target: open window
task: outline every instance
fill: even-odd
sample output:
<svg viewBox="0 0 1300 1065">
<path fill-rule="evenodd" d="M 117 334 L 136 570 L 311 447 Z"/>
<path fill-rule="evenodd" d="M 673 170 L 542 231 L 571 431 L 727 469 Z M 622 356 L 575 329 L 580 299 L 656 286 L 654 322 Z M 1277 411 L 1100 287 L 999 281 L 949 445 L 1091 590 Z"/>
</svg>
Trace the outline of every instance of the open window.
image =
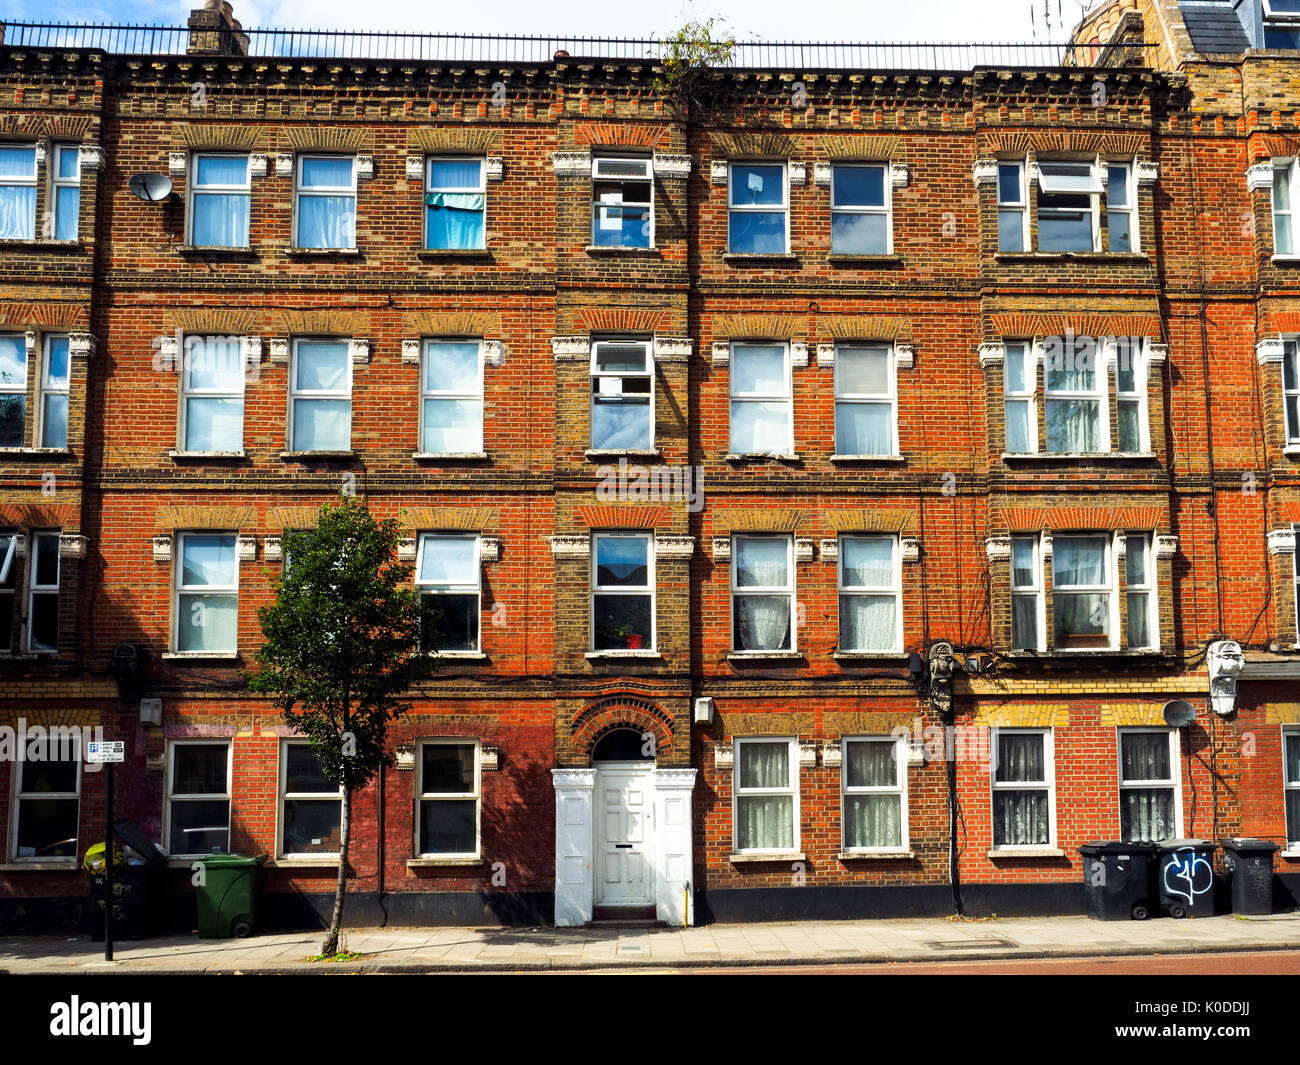
<svg viewBox="0 0 1300 1065">
<path fill-rule="evenodd" d="M 650 248 L 654 246 L 653 161 L 648 157 L 597 156 L 592 159 L 592 245 L 598 247 Z"/>
<path fill-rule="evenodd" d="M 653 389 L 653 366 L 650 340 L 600 340 L 592 343 L 591 366 L 591 448 L 595 450 L 616 451 L 650 450 L 654 444 Z"/>
<path fill-rule="evenodd" d="M 1098 196 L 1103 191 L 1096 161 L 1046 160 L 1038 160 L 1038 250 L 1046 252 L 1089 252 L 1097 250 Z"/>
</svg>

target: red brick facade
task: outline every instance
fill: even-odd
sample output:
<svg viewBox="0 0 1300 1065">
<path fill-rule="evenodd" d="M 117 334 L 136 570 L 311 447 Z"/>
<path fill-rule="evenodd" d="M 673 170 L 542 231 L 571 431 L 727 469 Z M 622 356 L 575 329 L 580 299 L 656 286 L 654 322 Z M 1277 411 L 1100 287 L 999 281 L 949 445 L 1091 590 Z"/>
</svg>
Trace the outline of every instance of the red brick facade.
<svg viewBox="0 0 1300 1065">
<path fill-rule="evenodd" d="M 46 210 L 54 145 L 81 145 L 80 239 L 0 241 L 0 333 L 30 335 L 24 447 L 0 452 L 0 534 L 60 531 L 58 654 L 28 654 L 24 626 L 0 661 L 0 719 L 97 726 L 128 743 L 119 809 L 164 843 L 169 764 L 177 740 L 230 741 L 230 849 L 268 854 L 274 920 L 300 923 L 331 889 L 336 862 L 283 856 L 283 723 L 243 686 L 282 537 L 343 491 L 419 533 L 477 534 L 482 545 L 480 654 L 448 658 L 392 735 L 399 761 L 358 797 L 350 866 L 354 921 L 551 921 L 558 877 L 556 771 L 585 770 L 600 739 L 620 727 L 651 735 L 659 768 L 693 770 L 688 918 L 941 912 L 950 904 L 948 764 L 923 742 L 942 725 L 908 660 L 946 642 L 955 654 L 954 705 L 958 869 L 967 908 L 1005 913 L 1079 909 L 1081 842 L 1120 835 L 1119 728 L 1164 728 L 1164 704 L 1186 698 L 1199 711 L 1174 748 L 1179 835 L 1257 835 L 1287 844 L 1282 736 L 1300 725 L 1292 522 L 1300 521 L 1299 448 L 1288 447 L 1282 363 L 1300 323 L 1300 260 L 1274 257 L 1270 162 L 1300 155 L 1294 96 L 1300 61 L 1263 54 L 1212 66 L 1160 30 L 1175 12 L 1145 3 L 1117 3 L 1097 38 L 1158 42 L 1132 65 L 907 73 L 796 70 L 728 75 L 712 108 L 685 119 L 655 93 L 648 65 L 568 59 L 474 70 L 447 64 L 124 56 L 84 49 L 0 48 L 0 145 L 46 145 L 36 211 Z M 1086 454 L 1011 454 L 1004 396 L 1008 359 L 1066 336 L 1143 338 L 1142 447 L 1123 448 L 1114 369 L 1100 395 L 1109 439 Z M 999 251 L 998 161 L 1057 158 L 1130 166 L 1136 251 Z M 642 654 L 593 653 L 590 629 L 593 532 L 638 531 L 653 537 L 656 642 Z M 175 355 L 204 334 L 248 338 L 240 453 L 186 454 Z M 455 737 L 478 745 L 477 855 L 445 861 L 417 854 L 417 778 L 404 749 Z M 183 532 L 238 536 L 237 653 L 178 655 L 175 580 Z M 1051 840 L 1020 851 L 995 848 L 987 749 L 991 728 L 1049 730 Z M 482 450 L 448 459 L 420 444 L 422 340 L 483 340 Z M 905 775 L 906 844 L 846 854 L 843 740 L 914 735 Z M 295 453 L 288 428 L 292 341 L 309 336 L 350 340 L 351 447 L 325 456 Z M 650 340 L 654 448 L 591 453 L 591 343 L 610 336 Z M 74 861 L 39 862 L 18 853 L 14 764 L 0 760 L 0 928 L 73 921 L 86 883 Z M 743 536 L 787 537 L 794 629 L 787 654 L 735 654 L 731 566 Z M 890 651 L 842 653 L 839 555 L 853 534 L 893 538 L 902 631 Z M 734 454 L 731 401 L 738 347 L 749 341 L 781 346 L 787 362 L 792 455 Z M 868 459 L 837 454 L 836 364 L 855 343 L 889 350 L 897 453 Z M 1052 541 L 1105 533 L 1113 646 L 1055 646 Z M 590 155 L 623 151 L 654 159 L 654 249 L 592 248 Z M 737 787 L 745 740 L 790 739 L 797 825 L 780 853 L 738 846 Z M 354 252 L 295 249 L 295 166 L 313 152 L 359 159 Z M 485 246 L 481 251 L 422 251 L 425 157 L 485 159 Z M 248 249 L 211 250 L 189 243 L 196 152 L 250 155 Z M 751 159 L 785 164 L 789 244 L 782 254 L 734 255 L 728 248 L 729 168 Z M 832 252 L 830 174 L 846 163 L 884 164 L 891 247 L 881 255 Z M 84 333 L 71 358 L 67 447 L 42 449 L 36 434 L 44 337 Z M 1047 639 L 1035 655 L 1013 647 L 1011 546 L 1016 536 L 1034 536 Z M 652 471 L 695 470 L 703 506 L 601 487 L 619 459 Z M 1235 715 L 1211 713 L 1205 649 L 1225 638 L 1247 650 Z M 1155 648 L 1129 647 L 1124 546 L 1147 554 Z M 77 856 L 102 832 L 102 776 L 84 775 L 79 794 Z M 176 193 L 159 204 L 131 195 L 128 177 L 170 171 Z M 1041 247 L 1046 200 L 1026 181 L 1028 249 Z M 135 687 L 112 664 L 121 644 L 144 654 Z M 1048 430 L 1041 358 L 1031 408 L 1040 445 Z M 1284 892 L 1300 883 L 1300 843 L 1277 860 Z M 26 619 L 31 565 L 17 560 L 14 616 Z M 1119 222 L 1102 190 L 1097 211 L 1100 249 Z M 162 699 L 161 725 L 141 723 L 140 699 Z M 169 871 L 183 914 L 189 861 Z M 694 720 L 698 701 L 712 700 L 712 722 Z"/>
</svg>

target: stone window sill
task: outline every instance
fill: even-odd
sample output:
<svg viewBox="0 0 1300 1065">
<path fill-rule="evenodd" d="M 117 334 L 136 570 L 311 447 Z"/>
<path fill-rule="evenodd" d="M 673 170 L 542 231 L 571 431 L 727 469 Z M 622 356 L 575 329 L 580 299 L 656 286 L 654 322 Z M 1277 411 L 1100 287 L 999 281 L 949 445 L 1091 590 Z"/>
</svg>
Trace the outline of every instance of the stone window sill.
<svg viewBox="0 0 1300 1065">
<path fill-rule="evenodd" d="M 290 856 L 280 857 L 265 863 L 267 868 L 301 868 L 305 869 L 314 868 L 328 868 L 337 869 L 340 863 L 339 855 L 327 856 L 316 856 L 304 855 L 302 856 Z"/>
<path fill-rule="evenodd" d="M 723 253 L 722 258 L 724 263 L 733 266 L 762 266 L 766 264 L 781 266 L 792 266 L 798 264 L 800 258 L 792 252 L 763 254 L 755 253 Z"/>
<path fill-rule="evenodd" d="M 238 653 L 221 651 L 209 652 L 179 652 L 169 651 L 161 653 L 160 658 L 165 661 L 183 662 L 190 661 L 196 662 L 207 661 L 222 661 L 231 662 L 238 661 L 240 657 Z"/>
<path fill-rule="evenodd" d="M 1029 661 L 1076 657 L 1100 657 L 1104 656 L 1128 658 L 1159 658 L 1166 654 L 1159 649 L 1080 648 L 1059 648 L 1050 652 L 1040 651 L 1012 650 L 1005 653 L 1005 657 Z"/>
<path fill-rule="evenodd" d="M 662 453 L 657 449 L 587 449 L 584 454 L 587 459 L 596 461 L 614 458 L 623 458 L 649 460 L 657 460 L 662 458 Z"/>
<path fill-rule="evenodd" d="M 903 265 L 904 260 L 901 254 L 832 254 L 828 255 L 827 260 L 830 265 L 895 267 Z"/>
<path fill-rule="evenodd" d="M 1150 257 L 1142 253 L 1093 251 L 1086 252 L 1048 251 L 1034 252 L 999 252 L 994 255 L 995 262 L 1013 264 L 1019 263 L 1054 262 L 1068 262 L 1075 261 L 1102 265 L 1127 264 L 1145 265 L 1150 263 Z"/>
<path fill-rule="evenodd" d="M 837 855 L 837 859 L 842 862 L 846 861 L 867 860 L 890 860 L 911 859 L 915 858 L 915 853 L 909 849 L 898 849 L 896 850 L 866 851 L 842 851 Z"/>
<path fill-rule="evenodd" d="M 81 248 L 81 242 L 77 240 L 66 241 L 62 240 L 16 239 L 0 239 L 0 250 L 19 249 L 29 250 L 64 251 L 75 250 Z"/>
<path fill-rule="evenodd" d="M 724 461 L 731 463 L 743 463 L 776 461 L 790 463 L 797 463 L 802 461 L 802 457 L 797 453 L 779 453 L 767 452 L 765 453 L 727 453 L 724 457 Z"/>
<path fill-rule="evenodd" d="M 173 461 L 203 461 L 216 462 L 247 459 L 246 451 L 211 452 L 172 450 L 168 454 Z"/>
<path fill-rule="evenodd" d="M 872 463 L 891 464 L 902 464 L 907 460 L 901 455 L 862 455 L 832 454 L 829 459 L 830 463 L 843 464 L 868 464 Z"/>
<path fill-rule="evenodd" d="M 589 245 L 583 250 L 590 255 L 605 255 L 650 258 L 662 258 L 662 251 L 655 247 L 615 246 L 603 246 Z"/>
<path fill-rule="evenodd" d="M 1287 849 L 1279 852 L 1279 857 L 1290 860 L 1300 860 L 1300 849 Z"/>
<path fill-rule="evenodd" d="M 485 660 L 488 658 L 487 654 L 481 651 L 430 651 L 424 653 L 426 657 L 438 659 L 479 660 Z"/>
<path fill-rule="evenodd" d="M 35 872 L 39 873 L 62 872 L 77 872 L 80 867 L 75 859 L 61 858 L 59 859 L 43 859 L 21 860 L 0 864 L 0 872 Z"/>
<path fill-rule="evenodd" d="M 731 854 L 728 859 L 733 864 L 807 861 L 805 852 L 787 851 L 789 852 L 744 852 Z"/>
<path fill-rule="evenodd" d="M 991 860 L 1014 859 L 1030 859 L 1064 857 L 1066 853 L 1062 849 L 1050 847 L 1025 847 L 1023 848 L 994 848 L 988 851 L 987 856 Z"/>
<path fill-rule="evenodd" d="M 29 459 L 59 459 L 73 456 L 70 448 L 18 447 L 16 448 L 0 448 L 0 462 L 7 457 Z"/>
<path fill-rule="evenodd" d="M 250 246 L 208 246 L 185 244 L 179 244 L 174 246 L 175 251 L 180 254 L 190 256 L 200 256 L 209 255 L 215 257 L 233 258 L 254 256 L 257 252 Z"/>
<path fill-rule="evenodd" d="M 408 859 L 405 866 L 409 869 L 426 869 L 446 867 L 460 867 L 465 868 L 480 867 L 485 864 L 485 859 L 478 857 L 426 857 Z"/>
<path fill-rule="evenodd" d="M 486 452 L 440 453 L 415 452 L 412 456 L 413 460 L 420 462 L 452 462 L 485 461 L 490 457 Z"/>
<path fill-rule="evenodd" d="M 360 257 L 360 250 L 356 248 L 303 248 L 289 247 L 283 249 L 283 254 L 289 257 L 316 258 Z"/>
<path fill-rule="evenodd" d="M 492 253 L 486 249 L 419 249 L 416 253 L 417 258 L 422 261 L 442 261 L 454 259 L 492 260 Z"/>
<path fill-rule="evenodd" d="M 352 450 L 340 450 L 338 451 L 281 451 L 280 456 L 281 460 L 298 462 L 321 461 L 332 461 L 347 460 L 356 458 L 356 452 Z"/>
<path fill-rule="evenodd" d="M 1294 458 L 1300 457 L 1300 443 L 1293 444 L 1288 444 L 1283 450 L 1283 452 L 1286 456 Z"/>
<path fill-rule="evenodd" d="M 907 660 L 909 656 L 908 652 L 898 651 L 837 651 L 832 654 L 833 659 L 839 661 L 890 660 Z"/>
<path fill-rule="evenodd" d="M 654 649 L 632 649 L 610 649 L 585 652 L 584 657 L 589 660 L 610 659 L 627 659 L 631 658 L 650 659 L 662 659 L 662 653 Z"/>
<path fill-rule="evenodd" d="M 1293 265 L 1300 264 L 1300 255 L 1290 254 L 1276 254 L 1271 257 L 1271 261 L 1283 265 Z"/>
<path fill-rule="evenodd" d="M 1107 462 L 1141 460 L 1153 460 L 1157 458 L 1156 453 L 1149 452 L 1110 452 L 1088 453 L 1056 453 L 1050 452 L 1016 453 L 1003 452 L 1002 456 L 1003 462 L 1018 461 L 1041 462 L 1068 461 Z"/>
<path fill-rule="evenodd" d="M 726 656 L 729 661 L 781 660 L 799 660 L 805 657 L 803 652 L 795 650 L 763 650 L 761 651 L 731 651 Z"/>
</svg>

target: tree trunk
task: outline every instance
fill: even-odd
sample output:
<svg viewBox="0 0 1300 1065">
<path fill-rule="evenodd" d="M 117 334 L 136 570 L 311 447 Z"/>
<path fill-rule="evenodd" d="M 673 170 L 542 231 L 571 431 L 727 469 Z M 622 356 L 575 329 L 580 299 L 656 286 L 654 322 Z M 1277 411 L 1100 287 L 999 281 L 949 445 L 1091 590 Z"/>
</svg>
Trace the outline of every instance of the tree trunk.
<svg viewBox="0 0 1300 1065">
<path fill-rule="evenodd" d="M 330 957 L 338 953 L 346 890 L 346 875 L 350 837 L 350 819 L 352 792 L 350 784 L 345 782 L 343 798 L 341 804 L 340 839 L 340 857 L 335 899 L 331 922 L 321 949 L 323 955 Z"/>
</svg>

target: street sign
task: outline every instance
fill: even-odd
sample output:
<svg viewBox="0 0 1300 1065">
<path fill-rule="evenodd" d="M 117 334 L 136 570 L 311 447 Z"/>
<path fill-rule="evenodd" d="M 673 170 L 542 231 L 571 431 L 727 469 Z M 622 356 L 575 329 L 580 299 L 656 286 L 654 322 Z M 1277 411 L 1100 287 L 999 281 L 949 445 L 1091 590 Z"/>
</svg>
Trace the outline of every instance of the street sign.
<svg viewBox="0 0 1300 1065">
<path fill-rule="evenodd" d="M 91 741 L 86 744 L 86 761 L 90 763 L 124 763 L 124 741 Z"/>
</svg>

